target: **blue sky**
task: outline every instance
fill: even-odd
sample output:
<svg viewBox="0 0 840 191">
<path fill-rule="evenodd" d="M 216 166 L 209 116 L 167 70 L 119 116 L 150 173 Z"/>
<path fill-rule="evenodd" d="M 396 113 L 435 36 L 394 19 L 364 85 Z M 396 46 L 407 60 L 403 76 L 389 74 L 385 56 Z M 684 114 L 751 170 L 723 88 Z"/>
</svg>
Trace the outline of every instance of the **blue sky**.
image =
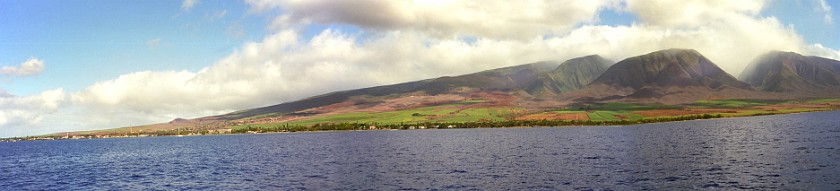
<svg viewBox="0 0 840 191">
<path fill-rule="evenodd" d="M 233 1 L 213 1 L 201 2 L 189 10 L 182 10 L 180 1 L 161 0 L 139 1 L 59 1 L 36 0 L 32 1 L 0 1 L 0 21 L 4 27 L 0 28 L 0 61 L 4 66 L 17 64 L 31 57 L 36 57 L 48 63 L 44 73 L 31 79 L 16 79 L 14 83 L 7 83 L 0 86 L 17 94 L 25 95 L 60 87 L 70 90 L 77 90 L 101 80 L 114 78 L 122 74 L 143 70 L 196 70 L 210 65 L 220 58 L 232 52 L 234 48 L 246 41 L 259 40 L 265 33 L 265 26 L 269 19 L 259 14 L 249 14 L 245 4 Z"/>
<path fill-rule="evenodd" d="M 836 50 L 840 47 L 840 33 L 837 21 L 826 23 L 825 18 L 825 13 L 821 11 L 820 1 L 784 0 L 779 0 L 770 2 L 763 14 L 769 16 L 774 16 L 784 23 L 793 26 L 799 34 L 803 36 L 807 43 L 820 43 Z M 840 2 L 836 1 L 822 1 L 831 8 L 830 12 L 832 16 L 832 20 L 836 20 L 837 10 L 840 6 Z"/>
<path fill-rule="evenodd" d="M 165 121 L 174 117 L 195 117 L 284 102 L 332 91 L 422 79 L 442 75 L 455 75 L 479 70 L 543 60 L 564 59 L 587 54 L 602 54 L 615 60 L 657 49 L 681 46 L 699 49 L 731 73 L 738 72 L 749 59 L 743 55 L 756 56 L 766 48 L 796 51 L 805 54 L 836 58 L 840 45 L 836 17 L 840 2 L 812 0 L 770 1 L 657 1 L 610 0 L 574 2 L 575 6 L 546 2 L 537 6 L 511 5 L 504 2 L 454 1 L 449 3 L 386 1 L 223 1 L 219 0 L 175 1 L 168 0 L 124 1 L 74 0 L 70 1 L 33 0 L 29 1 L 0 1 L 0 67 L 24 68 L 23 64 L 35 58 L 45 67 L 36 74 L 26 75 L 4 74 L 0 79 L 0 90 L 9 94 L 0 100 L 0 128 L 8 132 L 0 135 L 14 136 L 72 130 L 96 129 Z M 169 102 L 164 98 L 196 96 L 203 95 L 222 100 L 190 103 Z M 694 15 L 666 11 L 664 5 L 691 8 L 684 12 L 697 11 Z M 754 44 L 756 50 L 734 53 L 723 49 Z M 386 70 L 417 71 L 410 75 L 382 77 L 390 74 Z M 686 36 L 699 34 L 704 38 L 686 40 Z M 369 74 L 364 78 L 348 74 L 361 72 Z M 716 45 L 715 38 L 733 44 Z M 471 10 L 474 3 L 479 3 L 482 9 Z M 46 102 L 50 90 L 56 98 Z M 238 88 L 252 93 L 230 92 Z M 34 107 L 32 103 L 42 103 L 44 107 Z M 481 10 L 498 11 L 483 14 Z M 89 124 L 82 121 L 104 121 Z M 247 85 L 232 85 L 236 81 Z M 531 22 L 523 25 L 522 18 Z"/>
<path fill-rule="evenodd" d="M 2 88 L 19 95 L 27 95 L 50 89 L 62 87 L 68 90 L 77 90 L 101 80 L 110 79 L 126 73 L 144 70 L 197 70 L 210 65 L 227 55 L 244 42 L 260 40 L 266 33 L 265 25 L 269 25 L 272 14 L 251 12 L 245 3 L 234 1 L 201 1 L 189 10 L 181 9 L 182 2 L 167 0 L 133 1 L 68 1 L 35 0 L 31 1 L 3 1 L 0 7 L 0 21 L 5 27 L 0 28 L 0 63 L 4 66 L 15 65 L 31 57 L 37 57 L 50 63 L 43 74 L 36 77 L 25 79 L 15 79 L 16 82 L 0 84 Z M 773 1 L 762 14 L 776 17 L 786 24 L 794 26 L 796 30 L 808 43 L 819 43 L 834 49 L 840 48 L 840 40 L 836 25 L 827 25 L 823 22 L 821 13 L 813 11 L 818 3 L 814 1 Z M 607 10 L 599 14 L 601 25 L 631 25 L 635 18 L 633 14 L 621 11 Z M 348 26 L 340 24 L 325 24 L 308 26 L 306 37 L 310 37 L 327 28 L 338 28 L 347 31 Z M 826 1 L 832 7 L 839 7 L 837 1 Z M 149 45 L 158 38 L 157 45 Z"/>
</svg>

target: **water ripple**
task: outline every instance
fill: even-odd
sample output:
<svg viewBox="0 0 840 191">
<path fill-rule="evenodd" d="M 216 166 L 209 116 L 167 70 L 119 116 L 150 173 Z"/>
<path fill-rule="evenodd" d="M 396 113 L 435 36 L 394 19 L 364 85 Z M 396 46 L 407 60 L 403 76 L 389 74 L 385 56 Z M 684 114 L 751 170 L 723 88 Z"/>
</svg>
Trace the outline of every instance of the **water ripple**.
<svg viewBox="0 0 840 191">
<path fill-rule="evenodd" d="M 680 122 L 617 127 L 578 127 L 345 132 L 238 135 L 194 137 L 169 137 L 0 143 L 0 190 L 638 190 L 741 189 L 764 190 L 823 190 L 840 188 L 840 152 L 835 148 L 840 148 L 840 112 L 820 112 L 816 113 Z"/>
</svg>

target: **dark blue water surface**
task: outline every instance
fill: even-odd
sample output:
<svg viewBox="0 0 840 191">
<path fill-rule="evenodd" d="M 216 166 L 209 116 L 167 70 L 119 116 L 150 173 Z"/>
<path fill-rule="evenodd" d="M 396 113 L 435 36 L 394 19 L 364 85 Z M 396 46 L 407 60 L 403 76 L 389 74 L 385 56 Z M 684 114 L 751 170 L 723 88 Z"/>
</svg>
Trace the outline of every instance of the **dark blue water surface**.
<svg viewBox="0 0 840 191">
<path fill-rule="evenodd" d="M 817 190 L 840 189 L 840 111 L 801 114 L 708 120 L 627 126 L 594 127 L 522 128 L 297 133 L 277 134 L 44 141 L 0 143 L 0 190 L 312 190 L 354 190 L 359 189 L 392 190 L 565 190 L 605 189 L 620 190 L 654 189 L 669 190 L 700 189 L 755 189 L 759 190 L 778 189 Z"/>
</svg>

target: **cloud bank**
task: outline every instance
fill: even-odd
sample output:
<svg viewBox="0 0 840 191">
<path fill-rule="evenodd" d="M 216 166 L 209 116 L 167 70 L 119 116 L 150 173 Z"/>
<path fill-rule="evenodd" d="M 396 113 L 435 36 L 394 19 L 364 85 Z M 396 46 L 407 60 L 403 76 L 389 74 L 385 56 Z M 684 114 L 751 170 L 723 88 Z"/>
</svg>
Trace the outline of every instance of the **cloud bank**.
<svg viewBox="0 0 840 191">
<path fill-rule="evenodd" d="M 353 1 L 314 0 L 310 1 L 249 1 L 255 10 L 261 11 L 282 10 L 289 12 L 276 19 L 273 26 L 278 29 L 287 26 L 297 26 L 315 23 L 325 24 L 336 23 L 351 24 L 365 29 L 382 30 L 416 31 L 436 37 L 447 37 L 461 35 L 472 35 L 485 37 L 527 39 L 543 35 L 561 34 L 567 32 L 576 25 L 582 23 L 591 23 L 597 20 L 597 14 L 599 10 L 613 6 L 613 2 L 605 0 L 575 1 L 521 1 L 513 3 L 502 0 L 474 1 L 391 1 L 369 0 Z"/>
<path fill-rule="evenodd" d="M 56 112 L 65 103 L 67 95 L 62 89 L 55 89 L 42 92 L 40 94 L 21 97 L 10 94 L 4 90 L 0 90 L 0 119 L 0 127 L 4 127 L 3 129 L 4 133 L 18 136 L 37 129 L 43 124 L 44 118 Z"/>
<path fill-rule="evenodd" d="M 770 50 L 794 51 L 806 54 L 840 58 L 840 52 L 817 44 L 807 44 L 792 28 L 781 23 L 774 17 L 760 15 L 767 1 L 692 0 L 670 1 L 663 0 L 589 1 L 524 1 L 513 4 L 508 1 L 344 1 L 338 0 L 286 1 L 246 0 L 254 12 L 275 13 L 274 20 L 266 27 L 273 32 L 259 41 L 246 43 L 226 57 L 199 71 L 142 71 L 122 75 L 114 79 L 99 82 L 77 92 L 66 93 L 56 90 L 39 98 L 42 106 L 56 103 L 57 107 L 38 107 L 40 111 L 28 117 L 17 113 L 20 119 L 44 118 L 71 119 L 74 130 L 117 127 L 162 122 L 178 117 L 187 118 L 218 114 L 237 110 L 276 104 L 334 91 L 411 81 L 448 75 L 457 75 L 501 67 L 547 60 L 562 60 L 596 53 L 615 60 L 668 48 L 695 48 L 735 77 L 754 58 Z M 599 15 L 604 12 L 615 12 L 635 15 L 637 20 L 627 25 L 601 25 Z M 314 24 L 347 26 L 359 29 L 352 31 L 326 29 L 305 40 L 305 27 Z M 42 120 L 46 122 L 26 125 L 43 131 L 49 126 L 69 126 L 61 120 Z M 14 101 L 8 101 L 7 105 L 23 108 Z M 8 128 L 11 121 L 0 127 Z"/>
<path fill-rule="evenodd" d="M 44 62 L 36 58 L 31 58 L 20 64 L 20 66 L 5 66 L 0 69 L 0 73 L 8 77 L 20 77 L 33 76 L 41 73 L 44 69 Z"/>
</svg>

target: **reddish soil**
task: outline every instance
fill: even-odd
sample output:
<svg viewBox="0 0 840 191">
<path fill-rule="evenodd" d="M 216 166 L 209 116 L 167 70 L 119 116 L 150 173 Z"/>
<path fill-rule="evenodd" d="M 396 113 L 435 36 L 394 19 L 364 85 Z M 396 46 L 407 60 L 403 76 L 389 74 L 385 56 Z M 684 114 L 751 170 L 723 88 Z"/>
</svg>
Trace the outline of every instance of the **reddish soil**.
<svg viewBox="0 0 840 191">
<path fill-rule="evenodd" d="M 353 106 L 356 104 L 355 102 L 351 101 L 345 101 L 343 102 L 337 103 L 325 106 L 320 108 L 322 110 L 336 110 L 342 108 Z"/>
<path fill-rule="evenodd" d="M 686 115 L 696 114 L 717 113 L 733 113 L 738 111 L 735 109 L 685 109 L 681 110 L 671 109 L 661 109 L 659 110 L 653 110 L 635 111 L 631 113 L 633 113 L 641 115 L 645 117 L 671 116 Z"/>
<path fill-rule="evenodd" d="M 390 98 L 379 97 L 371 98 L 357 98 L 342 102 L 321 107 L 302 111 L 302 112 L 313 113 L 313 115 L 271 117 L 249 120 L 238 121 L 238 123 L 245 124 L 275 123 L 301 120 L 328 115 L 347 113 L 364 112 L 385 112 L 424 107 L 456 103 L 472 99 L 477 99 L 484 100 L 484 102 L 458 106 L 459 111 L 472 108 L 482 108 L 500 106 L 510 106 L 512 102 L 518 100 L 515 96 L 502 92 L 473 91 L 468 93 L 464 91 L 462 95 L 455 94 L 417 95 L 404 97 Z"/>
<path fill-rule="evenodd" d="M 792 108 L 828 108 L 836 106 L 838 106 L 831 103 L 814 104 L 808 103 L 801 103 L 797 104 L 780 104 L 776 105 L 760 106 L 756 106 L 755 108 L 770 110 L 774 110 Z"/>
<path fill-rule="evenodd" d="M 485 91 L 476 91 L 467 96 L 472 99 L 480 99 L 485 100 L 484 105 L 499 106 L 509 106 L 513 105 L 512 103 L 518 99 L 517 97 L 508 93 L 496 91 L 489 92 Z"/>
<path fill-rule="evenodd" d="M 403 97 L 388 99 L 383 98 L 376 101 L 370 101 L 364 102 L 351 100 L 326 106 L 309 110 L 308 111 L 333 114 L 359 112 L 380 112 L 393 111 L 407 109 L 430 106 L 439 105 L 464 101 L 465 97 L 459 95 L 447 94 L 441 94 L 432 96 L 422 95 Z"/>
<path fill-rule="evenodd" d="M 517 118 L 517 120 L 544 120 L 542 119 L 549 120 L 589 120 L 589 116 L 585 113 L 565 114 L 560 114 L 551 112 L 549 113 L 543 113 L 533 114 L 522 116 Z"/>
</svg>

